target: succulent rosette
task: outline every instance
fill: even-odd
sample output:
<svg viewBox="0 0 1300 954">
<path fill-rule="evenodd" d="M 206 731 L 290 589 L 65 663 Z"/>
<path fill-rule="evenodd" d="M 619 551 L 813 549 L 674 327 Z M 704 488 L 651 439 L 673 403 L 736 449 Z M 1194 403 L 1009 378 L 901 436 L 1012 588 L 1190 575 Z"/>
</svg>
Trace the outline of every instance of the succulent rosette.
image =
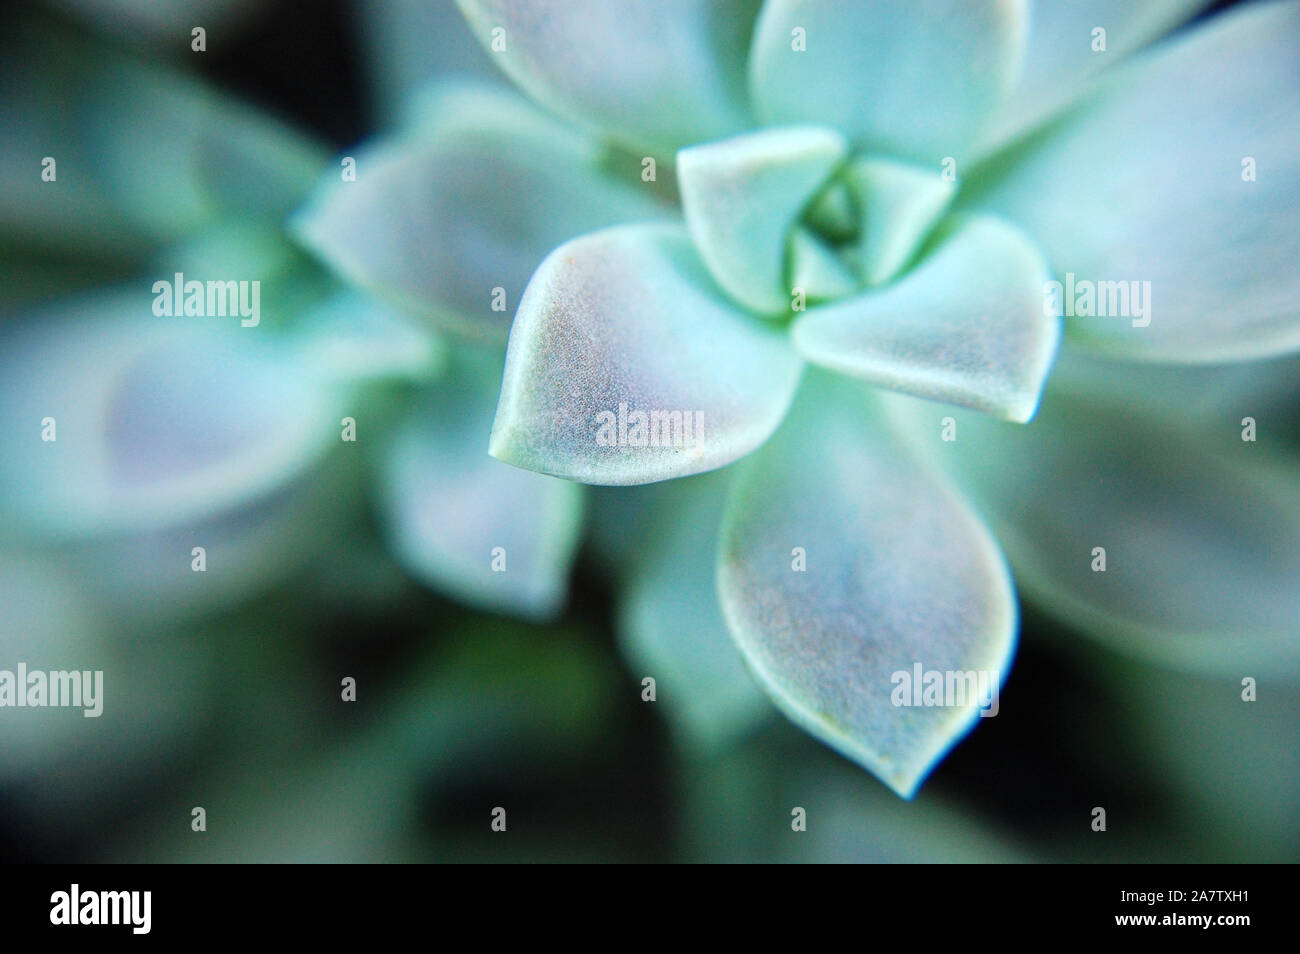
<svg viewBox="0 0 1300 954">
<path fill-rule="evenodd" d="M 1246 3 L 1202 17 L 1206 2 L 793 2 L 463 0 L 458 7 L 489 58 L 524 94 L 477 75 L 384 101 L 391 127 L 342 155 L 188 76 L 100 47 L 14 30 L 0 80 L 0 218 L 6 346 L 0 357 L 0 405 L 12 430 L 4 458 L 0 582 L 22 614 L 0 631 L 11 657 L 93 645 L 93 660 L 140 662 L 112 752 L 141 754 L 175 734 L 183 689 L 155 692 L 151 675 L 180 671 L 202 684 L 216 640 L 184 641 L 175 631 L 285 583 L 353 605 L 382 605 L 393 587 L 390 558 L 367 548 L 370 509 L 392 560 L 411 578 L 468 606 L 534 621 L 558 616 L 582 542 L 616 580 L 618 639 L 631 675 L 656 680 L 662 710 L 685 749 L 747 764 L 745 735 L 774 708 L 908 797 L 991 702 L 898 704 L 898 673 L 991 674 L 996 692 L 1012 665 L 1022 598 L 1087 639 L 1083 652 L 1135 656 L 1164 688 L 1133 718 L 1159 745 L 1188 733 L 1190 700 L 1257 675 L 1284 701 L 1256 725 L 1217 702 L 1213 724 L 1251 729 L 1262 751 L 1295 723 L 1300 605 L 1300 486 L 1294 437 L 1275 425 L 1297 401 L 1300 4 Z M 582 732 L 560 709 L 601 676 L 586 660 L 550 666 L 542 649 L 466 624 L 465 656 L 447 669 L 488 687 L 478 708 L 449 682 L 434 706 L 417 679 L 358 749 L 365 768 L 429 758 L 424 730 L 469 711 L 510 710 L 483 735 L 513 738 L 540 721 L 549 740 Z M 260 280 L 260 325 L 151 315 L 152 281 L 177 276 Z M 429 23 L 440 33 L 449 4 L 363 4 L 382 61 L 420 68 Z M 904 817 L 842 774 L 817 795 L 827 818 Z M 1084 283 L 1149 287 L 1135 314 L 1088 315 L 1072 292 Z M 9 770 L 45 770 L 80 742 L 21 730 Z M 301 779 L 307 803 L 330 792 L 339 762 L 327 751 Z M 797 796 L 757 755 L 755 806 Z M 1169 770 L 1194 788 L 1218 776 L 1170 742 Z M 702 831 L 717 762 L 687 781 Z M 556 675 L 550 693 L 492 669 Z M 1258 779 L 1245 795 L 1285 826 Z M 961 826 L 946 820 L 931 832 L 937 855 Z M 47 155 L 58 158 L 58 186 L 33 175 Z M 267 647 L 252 637 L 231 641 L 252 661 Z M 98 22 L 97 4 L 58 3 Z M 400 804 L 406 776 L 383 789 Z M 167 38 L 181 20 L 146 28 Z"/>
<path fill-rule="evenodd" d="M 1300 9 L 1292 3 L 1245 5 L 1165 37 L 1205 3 L 794 2 L 561 3 L 462 0 L 466 20 L 499 67 L 549 115 L 497 92 L 444 88 L 419 115 L 418 132 L 374 145 L 358 182 L 329 184 L 299 219 L 299 235 L 344 277 L 460 336 L 509 342 L 489 452 L 508 464 L 590 485 L 635 485 L 719 471 L 660 494 L 620 489 L 596 532 L 625 557 L 624 640 L 634 660 L 682 688 L 685 731 L 716 738 L 762 709 L 723 633 L 729 632 L 753 678 L 793 720 L 908 795 L 981 711 L 979 699 L 954 706 L 901 706 L 891 691 L 896 672 L 1007 672 L 1016 639 L 1017 603 L 1003 546 L 1031 593 L 1078 624 L 1156 658 L 1294 661 L 1294 556 L 1300 523 L 1291 471 L 1210 455 L 1175 489 L 1168 453 L 1192 454 L 1183 420 L 1132 396 L 1171 365 L 1211 365 L 1206 379 L 1230 381 L 1232 364 L 1290 354 L 1300 341 L 1295 293 L 1297 85 L 1293 59 Z M 1279 598 L 1253 602 L 1214 577 L 1215 543 L 1186 523 L 1187 508 L 1242 526 L 1233 558 L 1275 583 Z M 1141 280 L 1151 290 L 1147 316 L 1075 316 L 1073 277 L 1102 282 Z M 1058 346 L 1065 323 L 1064 373 L 1032 426 Z M 637 536 L 647 518 L 619 517 L 634 498 L 673 531 Z M 1126 486 L 1090 489 L 1110 462 L 1135 469 Z M 1090 553 L 1110 543 L 1109 576 L 1090 570 Z M 1286 372 L 1281 361 L 1258 371 L 1260 382 Z M 1270 520 L 1250 516 L 1267 501 Z"/>
</svg>

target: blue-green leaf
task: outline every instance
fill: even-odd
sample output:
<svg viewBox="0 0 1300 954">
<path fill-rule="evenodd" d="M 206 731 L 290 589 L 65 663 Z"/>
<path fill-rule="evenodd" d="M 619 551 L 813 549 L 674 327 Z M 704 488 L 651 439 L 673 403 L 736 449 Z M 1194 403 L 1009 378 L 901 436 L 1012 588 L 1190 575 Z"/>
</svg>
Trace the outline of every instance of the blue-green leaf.
<svg viewBox="0 0 1300 954">
<path fill-rule="evenodd" d="M 1137 398 L 1134 386 L 1116 392 L 1103 377 L 1095 389 L 1086 379 L 1075 378 L 1050 385 L 1036 420 L 1028 426 L 1007 425 L 984 416 L 952 411 L 951 441 L 944 441 L 938 413 L 901 397 L 891 403 L 908 433 L 944 462 L 987 512 L 1014 568 L 1022 592 L 1073 628 L 1126 652 L 1166 664 L 1218 673 L 1238 673 L 1248 666 L 1275 673 L 1300 670 L 1300 646 L 1295 629 L 1300 603 L 1300 475 L 1293 460 L 1278 460 L 1264 444 L 1241 440 L 1240 414 L 1224 415 L 1216 426 L 1203 416 L 1171 409 L 1163 398 Z"/>
<path fill-rule="evenodd" d="M 134 781 L 156 769 L 158 760 L 190 740 L 208 706 L 212 641 L 182 638 L 178 632 L 147 627 L 117 633 L 63 561 L 0 550 L 0 668 L 13 672 L 23 663 L 30 673 L 56 671 L 89 673 L 89 682 L 82 676 L 82 706 L 30 708 L 5 705 L 0 723 L 0 785 L 37 784 L 42 794 L 37 811 L 51 812 L 65 825 L 69 816 L 51 808 L 92 789 L 101 798 L 121 780 Z"/>
<path fill-rule="evenodd" d="M 580 537 L 584 490 L 575 484 L 513 468 L 489 457 L 486 446 L 500 380 L 498 358 L 461 354 L 451 376 L 426 392 L 413 406 L 385 454 L 381 484 L 386 531 L 400 560 L 419 580 L 475 607 L 536 618 L 550 617 L 560 610 L 567 592 L 568 575 Z"/>
<path fill-rule="evenodd" d="M 847 154 L 847 144 L 840 134 L 827 128 L 794 126 L 765 130 L 685 149 L 678 154 L 677 169 L 685 219 L 701 257 L 718 283 L 740 304 L 762 314 L 785 314 L 790 308 L 791 292 L 784 282 L 788 238 L 801 212 Z"/>
<path fill-rule="evenodd" d="M 769 122 L 818 122 L 838 128 L 860 149 L 918 160 L 937 168 L 944 156 L 959 156 L 1014 86 L 1020 73 L 1026 29 L 1025 4 L 1019 0 L 886 0 L 847 4 L 838 0 L 766 0 L 755 30 L 749 66 L 752 97 L 760 119 Z"/>
<path fill-rule="evenodd" d="M 6 488 L 4 504 L 14 522 L 53 537 L 111 530 L 136 532 L 202 519 L 285 486 L 306 471 L 338 437 L 338 394 L 293 360 L 290 350 L 254 327 L 240 327 L 241 318 L 157 317 L 148 280 L 136 285 L 60 303 L 23 317 L 11 330 L 11 343 L 0 357 L 0 399 L 9 450 L 0 460 L 0 481 Z"/>
<path fill-rule="evenodd" d="M 968 220 L 954 229 L 914 270 L 892 286 L 807 310 L 796 322 L 791 335 L 800 352 L 812 362 L 873 383 L 923 397 L 964 405 L 1020 422 L 1032 417 L 1059 338 L 1059 319 L 1049 314 L 1045 284 L 1049 276 L 1042 254 L 1016 227 L 988 217 Z"/>
<path fill-rule="evenodd" d="M 831 248 L 809 229 L 798 225 L 790 236 L 789 263 L 789 283 L 793 293 L 804 292 L 808 300 L 819 301 L 833 300 L 849 295 L 858 290 L 860 283 L 850 266 Z"/>
<path fill-rule="evenodd" d="M 1029 0 L 1024 68 L 1017 87 L 982 138 L 982 150 L 1008 141 L 1059 111 L 1086 90 L 1089 81 L 1100 71 L 1115 65 L 1211 4 L 1213 0 L 1090 0 L 1086 2 L 1063 2 L 1059 0 Z"/>
<path fill-rule="evenodd" d="M 616 4 L 594 0 L 457 0 L 476 36 L 511 79 L 540 102 L 630 146 L 646 146 L 669 152 L 683 145 L 732 133 L 747 125 L 744 85 L 744 60 L 758 0 L 624 0 Z"/>
<path fill-rule="evenodd" d="M 794 722 L 876 774 L 899 794 L 909 798 L 941 755 L 976 722 L 982 701 L 976 692 L 939 698 L 939 705 L 914 705 L 900 693 L 916 672 L 971 675 L 993 694 L 1008 668 L 1016 629 L 1016 609 L 1010 579 L 996 543 L 962 498 L 891 435 L 880 409 L 858 385 L 820 373 L 810 373 L 799 401 L 774 439 L 742 466 L 726 507 L 718 559 L 718 588 L 731 631 L 760 683 Z"/>
<path fill-rule="evenodd" d="M 772 707 L 746 669 L 721 613 L 715 581 L 716 548 L 723 503 L 731 475 L 729 470 L 671 482 L 669 493 L 652 508 L 657 534 L 633 564 L 619 604 L 619 642 L 633 678 L 639 682 L 648 676 L 655 680 L 656 707 L 693 749 L 706 751 L 720 747 L 760 722 Z"/>
<path fill-rule="evenodd" d="M 548 256 L 530 282 L 512 332 L 490 449 L 493 456 L 521 467 L 594 484 L 637 484 L 716 469 L 748 453 L 764 441 L 778 425 L 796 389 L 803 365 L 783 337 L 731 304 L 710 279 L 683 228 L 669 225 L 630 225 L 597 232 L 561 246 Z"/>
<path fill-rule="evenodd" d="M 428 83 L 447 76 L 472 76 L 475 81 L 506 84 L 488 52 L 476 41 L 459 9 L 453 3 L 422 0 L 387 0 L 379 4 L 367 0 L 352 0 L 349 6 L 357 24 L 364 76 L 374 110 L 385 125 L 400 122 L 412 101 Z"/>
<path fill-rule="evenodd" d="M 509 94 L 454 85 L 446 90 L 444 103 L 426 107 L 434 118 L 397 140 L 380 143 L 356 153 L 355 181 L 346 181 L 336 171 L 294 221 L 298 236 L 345 279 L 455 334 L 483 340 L 504 341 L 527 280 L 547 253 L 562 242 L 594 229 L 624 221 L 667 216 L 648 189 L 615 180 L 600 171 L 601 152 L 596 144 L 551 121 Z M 466 104 L 479 106 L 472 115 Z"/>
<path fill-rule="evenodd" d="M 5 39 L 12 52 L 0 63 L 0 155 L 0 232 L 14 230 L 26 242 L 49 248 L 93 249 L 97 255 L 134 255 L 154 243 L 178 240 L 224 213 L 277 222 L 306 194 L 328 156 L 318 142 L 189 76 L 148 65 L 38 22 L 21 20 Z"/>
<path fill-rule="evenodd" d="M 294 328 L 305 360 L 323 377 L 352 381 L 391 377 L 425 380 L 441 370 L 446 360 L 446 347 L 436 334 L 404 313 L 398 312 L 359 291 L 343 290 L 300 315 Z"/>
<path fill-rule="evenodd" d="M 1063 287 L 1067 330 L 1072 339 L 1117 357 L 1153 361 L 1206 363 L 1251 359 L 1300 349 L 1300 229 L 1300 83 L 1295 54 L 1300 37 L 1300 3 L 1241 5 L 1102 75 L 1093 89 L 1067 116 L 1007 156 L 994 158 L 986 176 L 974 175 L 967 203 L 1000 211 L 1031 231 L 1041 242 Z"/>
<path fill-rule="evenodd" d="M 851 254 L 864 280 L 871 285 L 883 284 L 894 278 L 908 263 L 957 192 L 957 182 L 943 178 L 940 168 L 928 169 L 910 164 L 874 157 L 865 157 L 854 160 L 845 171 L 845 179 L 853 191 L 864 219 L 859 236 L 852 246 Z"/>
</svg>

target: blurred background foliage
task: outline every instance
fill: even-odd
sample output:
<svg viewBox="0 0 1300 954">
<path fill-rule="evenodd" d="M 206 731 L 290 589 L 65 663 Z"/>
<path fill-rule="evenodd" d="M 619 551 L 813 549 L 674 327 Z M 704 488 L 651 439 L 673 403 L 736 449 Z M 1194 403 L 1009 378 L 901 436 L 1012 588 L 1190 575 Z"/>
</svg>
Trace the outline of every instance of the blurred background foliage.
<svg viewBox="0 0 1300 954">
<path fill-rule="evenodd" d="M 0 664 L 110 669 L 103 718 L 56 710 L 0 713 L 0 858 L 13 861 L 1285 861 L 1300 858 L 1300 696 L 1294 683 L 1261 680 L 1259 704 L 1242 704 L 1238 679 L 1145 661 L 1023 605 L 1020 646 L 996 719 L 982 720 L 908 803 L 757 701 L 735 656 L 703 654 L 690 665 L 637 638 L 662 610 L 647 579 L 678 588 L 686 605 L 712 575 L 693 570 L 683 538 L 711 518 L 673 505 L 670 487 L 589 491 L 586 523 L 563 612 L 550 623 L 521 622 L 469 598 L 453 603 L 399 565 L 383 529 L 392 515 L 364 489 L 379 463 L 335 448 L 302 447 L 302 473 L 255 506 L 135 532 L 136 521 L 71 494 L 55 501 L 65 517 L 102 521 L 95 535 L 35 542 L 15 530 L 33 498 L 9 481 L 0 551 Z M 172 262 L 230 262 L 230 272 L 263 279 L 267 318 L 308 313 L 328 299 L 329 278 L 278 231 L 281 218 L 302 198 L 300 174 L 394 126 L 426 79 L 459 72 L 501 82 L 452 3 L 441 0 L 274 2 L 267 0 L 51 0 L 9 6 L 0 47 L 0 133 L 39 140 L 32 118 L 67 127 L 84 151 L 58 160 L 93 183 L 66 221 L 25 202 L 12 164 L 0 168 L 0 330 L 10 399 L 21 399 L 24 337 L 15 318 L 70 294 L 171 272 Z M 116 353 L 88 297 L 58 350 L 62 360 L 83 362 L 86 401 L 99 365 Z M 200 415 L 233 396 L 228 381 L 170 386 L 160 368 L 142 399 L 176 401 L 179 414 Z M 375 420 L 393 417 L 421 387 L 414 376 L 352 393 Z M 333 398 L 284 380 L 273 362 L 270 414 Z M 684 650 L 719 621 L 708 592 L 680 636 Z M 173 556 L 208 538 L 213 569 L 201 580 Z M 265 121 L 235 103 L 241 99 L 284 121 L 275 141 L 240 132 Z M 1273 398 L 1293 442 L 1300 430 L 1294 386 Z M 198 191 L 190 158 L 167 154 L 178 125 L 201 157 Z M 189 27 L 206 26 L 208 52 L 190 52 Z M 643 569 L 629 579 L 609 571 L 622 554 Z M 508 809 L 508 833 L 488 829 L 493 807 Z M 207 809 L 207 832 L 190 831 L 191 807 Z M 658 701 L 641 701 L 644 675 L 658 678 Z M 357 702 L 340 701 L 342 677 L 357 679 Z M 1108 831 L 1090 830 L 1092 807 L 1106 807 Z M 793 807 L 807 809 L 807 832 L 790 830 Z M 415 339 L 430 352 L 417 365 L 438 363 L 438 343 Z M 178 83 L 154 84 L 160 68 Z"/>
</svg>

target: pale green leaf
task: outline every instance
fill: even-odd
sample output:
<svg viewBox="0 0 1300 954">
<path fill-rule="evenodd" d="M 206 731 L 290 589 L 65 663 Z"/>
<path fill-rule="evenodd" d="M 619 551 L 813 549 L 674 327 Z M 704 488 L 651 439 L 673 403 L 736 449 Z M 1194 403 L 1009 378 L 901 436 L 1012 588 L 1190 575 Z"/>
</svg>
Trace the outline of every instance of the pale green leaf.
<svg viewBox="0 0 1300 954">
<path fill-rule="evenodd" d="M 597 232 L 561 246 L 548 256 L 530 282 L 512 332 L 490 450 L 493 456 L 521 467 L 594 484 L 637 484 L 712 470 L 747 454 L 765 440 L 778 425 L 796 389 L 803 365 L 783 337 L 732 305 L 710 279 L 683 228 L 669 225 L 632 225 Z"/>
<path fill-rule="evenodd" d="M 914 671 L 982 674 L 990 690 L 1000 685 L 1010 662 L 1016 631 L 1016 608 L 1010 579 L 997 544 L 963 499 L 892 436 L 879 408 L 859 385 L 811 372 L 798 402 L 778 435 L 741 468 L 724 515 L 718 567 L 719 593 L 732 633 L 760 683 L 795 723 L 877 775 L 899 794 L 910 798 L 935 763 L 979 719 L 981 700 L 977 694 L 941 699 L 946 705 L 904 705 L 898 674 L 910 679 Z"/>
</svg>

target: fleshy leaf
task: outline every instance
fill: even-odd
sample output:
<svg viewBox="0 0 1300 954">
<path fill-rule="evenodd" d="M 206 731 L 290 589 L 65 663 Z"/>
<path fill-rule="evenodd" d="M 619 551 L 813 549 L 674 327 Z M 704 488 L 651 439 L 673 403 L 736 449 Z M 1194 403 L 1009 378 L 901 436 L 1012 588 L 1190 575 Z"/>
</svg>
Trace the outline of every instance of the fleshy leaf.
<svg viewBox="0 0 1300 954">
<path fill-rule="evenodd" d="M 15 520 L 56 536 L 108 529 L 134 532 L 195 521 L 283 486 L 304 472 L 337 438 L 337 394 L 292 360 L 286 348 L 231 319 L 161 318 L 151 314 L 152 297 L 147 280 L 136 286 L 54 305 L 25 317 L 11 331 L 13 340 L 0 358 L 0 407 L 10 432 L 10 452 L 0 458 L 0 479 Z"/>
<path fill-rule="evenodd" d="M 1084 92 L 1096 73 L 1119 62 L 1211 4 L 1214 0 L 1089 0 L 1085 3 L 1054 0 L 1030 0 L 1024 68 L 1018 86 L 984 135 L 981 149 L 1010 141 L 1016 135 L 1046 119 Z"/>
<path fill-rule="evenodd" d="M 594 0 L 457 0 L 478 40 L 486 46 L 502 69 L 537 101 L 597 129 L 630 146 L 650 146 L 667 153 L 683 145 L 731 134 L 748 125 L 744 87 L 744 58 L 758 0 L 624 0 L 616 4 Z"/>
<path fill-rule="evenodd" d="M 386 0 L 382 3 L 361 2 L 353 4 L 351 11 L 356 23 L 369 98 L 381 124 L 387 126 L 401 121 L 413 98 L 439 77 L 453 76 L 472 77 L 479 82 L 504 84 L 508 82 L 493 63 L 491 54 L 478 43 L 457 6 L 452 3 L 423 0 Z"/>
<path fill-rule="evenodd" d="M 959 155 L 1013 87 L 1019 75 L 1025 37 L 1025 5 L 1017 0 L 888 0 L 847 4 L 837 0 L 767 0 L 756 25 L 749 66 L 752 97 L 759 119 L 769 122 L 818 122 L 840 129 L 859 149 L 917 159 L 937 167 L 944 156 Z"/>
<path fill-rule="evenodd" d="M 1043 287 L 1049 276 L 1040 252 L 1018 229 L 994 218 L 970 218 L 943 239 L 918 267 L 892 286 L 807 310 L 795 323 L 791 337 L 799 351 L 813 363 L 883 386 L 927 398 L 961 404 L 1020 422 L 1032 418 L 1059 339 L 1059 319 L 1046 313 L 1049 300 Z"/>
<path fill-rule="evenodd" d="M 986 179 L 975 173 L 969 203 L 1003 212 L 1038 236 L 1060 281 L 1066 284 L 1066 329 L 1071 338 L 1121 358 L 1179 362 L 1247 360 L 1300 348 L 1300 229 L 1300 79 L 1295 54 L 1300 32 L 1300 3 L 1249 4 L 1229 11 L 1104 74 L 1090 94 L 1070 114 L 1006 158 L 995 159 Z"/>
<path fill-rule="evenodd" d="M 70 660 L 77 659 L 77 668 L 112 657 L 103 645 L 106 635 L 82 595 L 61 568 L 0 550 L 0 594 L 5 610 L 0 616 L 0 647 L 9 668 L 21 660 L 33 670 L 71 668 Z M 0 723 L 0 779 L 8 778 L 76 748 L 78 739 L 88 722 L 81 711 L 7 708 L 13 703 L 6 699 L 5 717 Z M 18 691 L 25 694 L 26 686 L 19 684 Z"/>
<path fill-rule="evenodd" d="M 43 546 L 56 544 L 59 564 L 75 573 L 79 591 L 144 627 L 230 605 L 278 583 L 318 553 L 347 511 L 336 503 L 347 492 L 347 453 L 328 455 L 337 442 L 345 387 L 334 386 L 273 333 L 270 312 L 301 276 L 282 282 L 284 244 L 259 242 L 260 228 L 252 224 L 225 235 L 200 235 L 193 246 L 160 255 L 155 274 L 236 275 L 262 281 L 262 321 L 255 327 L 241 327 L 242 318 L 160 317 L 152 314 L 150 282 L 44 307 L 16 319 L 12 333 L 13 353 L 1 356 L 0 409 L 15 422 L 12 450 L 0 464 L 7 489 L 1 531 Z M 206 565 L 200 574 L 190 568 L 193 547 L 202 547 Z"/>
<path fill-rule="evenodd" d="M 194 232 L 180 243 L 163 246 L 149 256 L 145 273 L 172 283 L 207 282 L 247 281 L 249 294 L 256 283 L 256 313 L 251 296 L 237 317 L 234 302 L 226 302 L 226 316 L 209 323 L 237 326 L 243 337 L 254 336 L 260 343 L 281 342 L 283 328 L 339 290 L 337 283 L 319 263 L 288 238 L 280 225 L 253 218 L 235 217 L 218 220 L 217 224 Z M 181 317 L 183 305 L 173 307 L 173 317 L 147 315 L 152 324 L 202 325 L 206 319 L 193 316 Z"/>
<path fill-rule="evenodd" d="M 864 218 L 860 235 L 851 252 L 867 284 L 878 285 L 893 279 L 908 262 L 951 201 L 957 190 L 957 182 L 945 180 L 937 167 L 932 170 L 887 159 L 863 158 L 851 163 L 844 174 L 851 185 Z"/>
<path fill-rule="evenodd" d="M 827 239 L 837 242 L 847 241 L 857 235 L 860 225 L 860 212 L 855 198 L 847 182 L 841 178 L 837 178 L 827 185 L 810 205 L 805 214 L 805 222 Z"/>
<path fill-rule="evenodd" d="M 296 220 L 298 236 L 347 280 L 454 333 L 479 339 L 503 341 L 528 278 L 549 250 L 571 238 L 614 223 L 669 215 L 646 191 L 599 174 L 600 151 L 596 144 L 549 120 L 509 94 L 453 87 L 445 95 L 452 101 L 432 110 L 447 121 L 418 129 L 404 139 L 372 147 L 356 156 L 356 181 L 341 181 L 335 172 Z M 483 105 L 504 104 L 473 115 L 458 105 L 461 100 Z M 522 114 L 532 119 L 526 123 L 515 121 Z"/>
<path fill-rule="evenodd" d="M 394 310 L 364 294 L 348 290 L 331 296 L 299 317 L 295 329 L 307 362 L 317 369 L 319 375 L 346 381 L 390 377 L 420 380 L 429 378 L 441 370 L 446 360 L 446 347 L 434 333 L 405 314 Z"/>
<path fill-rule="evenodd" d="M 811 372 L 799 401 L 774 439 L 742 467 L 728 501 L 719 549 L 718 582 L 722 605 L 734 636 L 760 683 L 794 722 L 876 774 L 899 794 L 909 798 L 938 759 L 979 718 L 980 698 L 946 699 L 947 705 L 903 705 L 898 674 L 911 678 L 914 671 L 992 674 L 991 688 L 1001 684 L 1014 644 L 1016 612 L 1010 580 L 997 545 L 963 500 L 891 435 L 878 407 L 858 384 Z"/>
<path fill-rule="evenodd" d="M 1015 569 L 1022 592 L 1069 625 L 1124 652 L 1169 664 L 1221 673 L 1300 671 L 1300 649 L 1295 630 L 1300 604 L 1300 476 L 1294 462 L 1280 463 L 1264 445 L 1243 441 L 1235 415 L 1222 420 L 1217 431 L 1202 420 L 1190 426 L 1185 414 L 1151 413 L 1152 402 L 1105 389 L 1077 389 L 1083 380 L 1051 384 L 1036 421 L 1027 427 L 1007 425 L 984 416 L 953 412 L 955 441 L 941 441 L 939 418 L 917 402 L 893 398 L 890 409 L 908 423 L 905 430 L 946 464 L 989 515 Z"/>
<path fill-rule="evenodd" d="M 133 783 L 157 768 L 157 761 L 190 744 L 209 712 L 212 692 L 211 649 L 217 642 L 183 637 L 177 632 L 143 628 L 122 637 L 70 576 L 62 560 L 34 560 L 13 551 L 0 551 L 0 656 L 9 670 L 24 662 L 30 672 L 60 670 L 102 671 L 97 692 L 94 678 L 84 686 L 83 706 L 21 707 L 6 705 L 0 723 L 0 783 L 11 789 L 32 784 L 41 790 L 40 804 L 48 810 L 72 791 L 99 802 L 122 779 Z M 98 709 L 99 715 L 87 718 L 85 712 Z M 8 810 L 14 821 L 16 804 Z"/>
<path fill-rule="evenodd" d="M 783 314 L 790 308 L 790 291 L 783 283 L 787 240 L 801 212 L 847 154 L 847 143 L 836 131 L 809 125 L 769 129 L 685 149 L 678 154 L 677 169 L 685 219 L 700 255 L 716 280 L 737 302 L 761 314 Z"/>
<path fill-rule="evenodd" d="M 657 536 L 650 546 L 640 551 L 620 601 L 619 645 L 635 679 L 655 678 L 657 707 L 690 744 L 702 751 L 716 749 L 758 723 L 772 708 L 749 674 L 727 628 L 719 603 L 715 582 L 716 543 L 730 470 L 671 482 L 669 496 L 654 508 Z"/>
<path fill-rule="evenodd" d="M 0 230 L 14 229 L 28 242 L 49 248 L 92 248 L 99 256 L 109 251 L 134 254 L 152 243 L 178 240 L 224 212 L 276 221 L 307 193 L 329 154 L 317 142 L 189 76 L 153 67 L 39 21 L 21 19 L 4 39 L 6 55 L 0 68 L 0 151 L 7 159 L 0 169 Z"/>
<path fill-rule="evenodd" d="M 309 195 L 323 169 L 329 168 L 329 153 L 323 145 L 253 110 L 235 108 L 222 97 L 214 96 L 209 112 L 198 129 L 193 149 L 195 170 L 206 193 L 224 215 L 266 220 L 279 224 Z"/>
<path fill-rule="evenodd" d="M 259 282 L 259 323 L 275 324 L 279 316 L 271 314 L 278 309 L 268 306 L 267 286 L 280 284 L 307 285 L 314 279 L 327 279 L 307 256 L 289 240 L 278 226 L 259 221 L 232 217 L 192 232 L 179 242 L 159 247 L 147 258 L 147 273 L 173 281 L 176 273 L 182 273 L 185 279 L 222 281 L 234 279 Z"/>
<path fill-rule="evenodd" d="M 1109 359 L 1065 341 L 1051 371 L 1053 386 L 1086 394 L 1100 392 L 1204 429 L 1207 444 L 1236 448 L 1244 418 L 1253 417 L 1258 425 L 1257 441 L 1266 444 L 1281 440 L 1298 425 L 1287 406 L 1300 406 L 1300 353 L 1255 361 L 1209 365 L 1153 364 Z"/>
<path fill-rule="evenodd" d="M 559 247 L 541 264 L 525 292 L 510 340 L 499 406 L 491 437 L 491 455 L 514 465 L 592 484 L 637 484 L 708 471 L 750 453 L 776 429 L 797 387 L 803 365 L 783 338 L 729 302 L 708 276 L 684 229 L 670 225 L 631 225 L 593 233 Z"/>
<path fill-rule="evenodd" d="M 193 519 L 167 521 L 167 514 L 159 511 L 148 524 L 68 539 L 57 551 L 61 565 L 76 573 L 78 589 L 123 620 L 126 628 L 152 632 L 160 624 L 221 612 L 263 593 L 318 559 L 341 532 L 354 511 L 338 502 L 355 499 L 359 490 L 345 450 L 327 457 L 317 466 L 283 484 L 231 502 L 229 506 Z M 195 547 L 203 547 L 204 572 L 194 572 Z M 49 522 L 38 530 L 48 533 L 64 529 Z"/>
<path fill-rule="evenodd" d="M 837 253 L 806 228 L 798 226 L 792 234 L 790 248 L 791 267 L 789 283 L 792 289 L 802 289 L 810 300 L 831 300 L 851 294 L 858 289 L 859 283 L 855 274 L 839 257 Z"/>
<path fill-rule="evenodd" d="M 386 529 L 400 560 L 418 579 L 475 607 L 534 618 L 549 618 L 561 608 L 567 591 L 568 574 L 579 542 L 584 492 L 579 485 L 510 467 L 488 456 L 485 445 L 497 394 L 499 360 L 460 355 L 451 378 L 431 389 L 412 410 L 386 453 L 382 485 Z"/>
</svg>

